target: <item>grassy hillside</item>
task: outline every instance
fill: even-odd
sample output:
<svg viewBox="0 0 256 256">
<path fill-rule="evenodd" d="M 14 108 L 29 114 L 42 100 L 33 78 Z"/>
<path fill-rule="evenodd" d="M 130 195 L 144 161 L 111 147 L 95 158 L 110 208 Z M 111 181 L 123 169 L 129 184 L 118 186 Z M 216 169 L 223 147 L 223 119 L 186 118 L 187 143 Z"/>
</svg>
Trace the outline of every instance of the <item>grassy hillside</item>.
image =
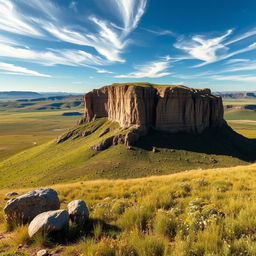
<svg viewBox="0 0 256 256">
<path fill-rule="evenodd" d="M 0 101 L 0 111 L 3 112 L 24 112 L 41 111 L 62 110 L 71 110 L 69 109 L 77 110 L 81 110 L 83 106 L 83 99 L 82 101 L 83 96 L 79 95 L 73 96 L 75 95 L 70 95 L 72 96 L 57 96 L 45 97 L 29 99 L 25 99 L 4 101 Z"/>
<path fill-rule="evenodd" d="M 236 106 L 233 108 L 225 109 L 225 118 L 230 126 L 234 129 L 239 133 L 243 134 L 244 136 L 252 138 L 256 138 L 256 129 L 255 131 L 256 123 L 256 111 L 254 110 L 246 109 L 246 106 L 250 105 L 252 106 L 256 106 L 256 100 L 250 99 L 238 99 L 234 100 L 228 99 L 224 99 L 224 105 Z"/>
<path fill-rule="evenodd" d="M 54 139 L 66 130 L 71 127 L 75 124 L 78 118 L 77 116 L 63 116 L 63 114 L 69 111 L 58 110 L 60 111 L 46 111 L 28 112 L 24 111 L 20 112 L 13 112 L 9 110 L 8 112 L 1 112 L 0 119 L 0 161 L 4 160 L 11 156 L 24 150 L 29 148 L 33 148 Z"/>
<path fill-rule="evenodd" d="M 61 203 L 61 208 L 65 209 L 68 202 L 77 198 L 85 200 L 90 210 L 90 220 L 84 229 L 78 231 L 73 225 L 69 230 L 62 234 L 66 239 L 60 238 L 56 241 L 50 240 L 45 237 L 37 237 L 34 241 L 28 238 L 26 225 L 8 233 L 2 215 L 0 252 L 5 256 L 10 255 L 32 255 L 41 248 L 46 246 L 54 255 L 69 256 L 83 255 L 90 256 L 133 256 L 201 256 L 218 255 L 225 256 L 256 255 L 255 237 L 256 233 L 255 202 L 256 196 L 256 165 L 251 165 L 220 169 L 216 168 L 209 170 L 197 170 L 164 176 L 124 180 L 104 180 L 88 181 L 70 184 L 51 186 L 59 192 Z M 1 190 L 0 197 L 0 207 L 5 205 L 4 194 L 9 190 Z M 20 194 L 31 190 L 30 189 L 16 189 Z M 17 249 L 19 244 L 23 244 L 21 248 Z"/>
<path fill-rule="evenodd" d="M 112 123 L 103 118 L 80 126 L 77 128 L 86 131 L 94 131 L 90 136 L 76 138 L 74 137 L 60 144 L 55 144 L 55 140 L 51 141 L 21 152 L 5 160 L 0 163 L 0 187 L 32 186 L 53 184 L 81 180 L 103 178 L 115 179 L 120 178 L 130 178 L 155 175 L 160 175 L 189 170 L 197 168 L 203 169 L 208 168 L 233 166 L 245 164 L 256 159 L 256 147 L 255 140 L 250 140 L 232 132 L 230 129 L 222 129 L 205 131 L 202 135 L 176 134 L 170 134 L 161 132 L 151 131 L 149 135 L 142 138 L 130 149 L 123 145 L 113 146 L 106 150 L 96 152 L 88 148 L 106 138 L 121 133 L 118 124 Z M 108 128 L 112 130 L 103 136 L 100 135 Z M 152 147 L 156 147 L 158 152 L 153 152 Z"/>
</svg>

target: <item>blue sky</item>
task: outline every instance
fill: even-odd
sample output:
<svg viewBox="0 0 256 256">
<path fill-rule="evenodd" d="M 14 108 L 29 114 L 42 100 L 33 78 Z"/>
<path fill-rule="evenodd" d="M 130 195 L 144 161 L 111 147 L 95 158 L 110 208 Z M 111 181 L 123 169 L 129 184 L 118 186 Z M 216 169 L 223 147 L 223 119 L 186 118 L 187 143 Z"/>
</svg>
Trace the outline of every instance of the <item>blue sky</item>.
<svg viewBox="0 0 256 256">
<path fill-rule="evenodd" d="M 214 91 L 233 90 L 256 90 L 256 0 L 128 0 L 0 0 L 0 90 L 62 91 L 71 92 L 84 92 L 108 84 L 120 82 L 146 81 L 154 83 L 181 84 L 193 87 L 202 88 L 208 87 Z"/>
</svg>

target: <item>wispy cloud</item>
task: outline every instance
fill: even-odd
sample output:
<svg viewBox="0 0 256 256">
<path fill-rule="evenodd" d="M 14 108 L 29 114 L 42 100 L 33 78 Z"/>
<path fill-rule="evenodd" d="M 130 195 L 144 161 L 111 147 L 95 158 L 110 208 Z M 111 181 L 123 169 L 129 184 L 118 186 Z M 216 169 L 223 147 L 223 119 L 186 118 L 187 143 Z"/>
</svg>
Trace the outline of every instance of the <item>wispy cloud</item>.
<svg viewBox="0 0 256 256">
<path fill-rule="evenodd" d="M 171 74 L 172 73 L 168 72 L 167 71 L 170 66 L 169 61 L 170 59 L 168 55 L 161 60 L 157 61 L 149 62 L 143 65 L 140 65 L 135 67 L 136 71 L 128 74 L 122 75 L 118 75 L 114 77 L 118 78 L 157 78 L 166 76 Z"/>
<path fill-rule="evenodd" d="M 209 77 L 215 80 L 225 81 L 229 81 L 246 82 L 256 82 L 256 78 L 255 76 L 247 75 L 239 75 L 225 76 L 221 76 L 217 75 L 219 76 L 215 76 Z"/>
<path fill-rule="evenodd" d="M 112 74 L 115 73 L 104 69 L 97 69 L 97 71 L 95 72 L 100 73 Z"/>
<path fill-rule="evenodd" d="M 133 30 L 137 27 L 140 20 L 145 11 L 147 0 L 109 0 L 108 5 L 110 9 L 115 11 L 119 16 L 120 20 L 120 24 L 114 24 L 112 18 L 97 17 L 97 15 L 92 13 L 91 16 L 84 18 L 84 26 L 76 24 L 74 15 L 69 15 L 73 17 L 68 24 L 63 18 L 64 14 L 76 10 L 77 2 L 73 0 L 68 8 L 64 9 L 51 0 L 37 0 L 31 1 L 19 0 L 0 0 L 0 30 L 2 30 L 25 36 L 35 37 L 40 39 L 57 40 L 73 44 L 75 46 L 83 46 L 90 49 L 90 56 L 88 51 L 69 50 L 59 51 L 58 54 L 48 50 L 34 51 L 30 52 L 20 48 L 13 52 L 7 50 L 5 54 L 3 50 L 11 46 L 1 41 L 4 48 L 0 50 L 3 56 L 14 58 L 21 58 L 34 61 L 39 56 L 39 63 L 47 54 L 50 58 L 49 64 L 66 64 L 79 65 L 84 62 L 91 65 L 96 65 L 109 64 L 113 62 L 126 62 L 121 56 L 124 50 L 130 41 L 128 37 Z M 79 61 L 75 61 L 73 57 L 78 57 L 81 54 Z M 31 11 L 25 11 L 27 7 Z"/>
<path fill-rule="evenodd" d="M 227 68 L 227 72 L 231 72 L 244 71 L 249 71 L 256 70 L 256 61 L 248 61 L 244 63 L 240 63 L 239 65 L 235 65 L 231 67 L 228 70 Z"/>
<path fill-rule="evenodd" d="M 20 47 L 22 46 L 14 46 L 2 44 L 0 42 L 0 57 L 6 57 L 15 59 L 19 59 L 31 62 L 40 64 L 46 66 L 51 66 L 59 64 L 63 65 L 74 66 L 100 65 L 104 63 L 104 61 L 101 57 L 97 57 L 91 54 L 81 50 L 71 50 L 67 49 L 59 50 L 49 49 L 45 51 L 38 51 Z"/>
<path fill-rule="evenodd" d="M 226 62 L 228 64 L 238 63 L 251 61 L 250 60 L 250 59 L 231 59 Z"/>
<path fill-rule="evenodd" d="M 231 51 L 229 45 L 253 36 L 256 35 L 256 31 L 254 30 L 250 31 L 239 36 L 234 39 L 227 41 L 233 32 L 233 30 L 229 28 L 222 36 L 216 37 L 207 38 L 206 36 L 200 35 L 195 35 L 190 39 L 183 38 L 179 39 L 177 43 L 174 44 L 174 47 L 185 52 L 187 55 L 175 58 L 178 60 L 193 59 L 203 61 L 199 64 L 193 67 L 200 67 L 212 63 L 233 57 L 234 56 L 246 52 L 251 51 L 256 49 L 256 42 L 239 49 Z"/>
<path fill-rule="evenodd" d="M 114 6 L 114 7 L 118 13 L 121 20 L 123 24 L 123 32 L 122 37 L 126 36 L 128 34 L 137 27 L 138 24 L 145 11 L 147 0 L 107 0 L 110 1 Z"/>
<path fill-rule="evenodd" d="M 26 17 L 17 11 L 13 2 L 9 0 L 0 0 L 0 18 L 1 16 L 0 23 L 0 30 L 4 30 L 10 32 L 18 34 L 33 36 L 41 36 L 41 34 L 33 25 L 26 21 Z"/>
<path fill-rule="evenodd" d="M 170 30 L 156 30 L 144 28 L 144 30 L 151 33 L 159 36 L 168 35 L 176 37 L 176 34 Z"/>
<path fill-rule="evenodd" d="M 0 70 L 5 71 L 7 71 L 7 73 L 12 74 L 25 75 L 41 77 L 48 77 L 46 78 L 52 77 L 49 75 L 40 73 L 36 71 L 32 70 L 22 67 L 7 63 L 0 62 Z"/>
</svg>

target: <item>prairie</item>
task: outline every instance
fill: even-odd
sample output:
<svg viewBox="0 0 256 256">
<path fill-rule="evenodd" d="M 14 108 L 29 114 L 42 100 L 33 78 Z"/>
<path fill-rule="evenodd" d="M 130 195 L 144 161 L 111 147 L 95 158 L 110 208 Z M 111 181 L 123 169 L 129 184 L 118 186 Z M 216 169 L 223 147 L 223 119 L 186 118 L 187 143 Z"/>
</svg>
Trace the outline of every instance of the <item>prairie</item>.
<svg viewBox="0 0 256 256">
<path fill-rule="evenodd" d="M 39 249 L 45 247 L 55 255 L 97 255 L 101 256 L 110 255 L 166 256 L 173 255 L 256 255 L 256 248 L 254 240 L 256 233 L 255 229 L 256 223 L 255 215 L 256 173 L 256 164 L 229 168 L 218 168 L 207 170 L 196 170 L 163 176 L 154 176 L 146 178 L 119 180 L 105 180 L 83 181 L 70 184 L 55 185 L 51 186 L 58 191 L 61 202 L 61 208 L 65 209 L 68 202 L 77 198 L 85 200 L 90 210 L 90 220 L 86 226 L 78 232 L 71 226 L 66 236 L 70 239 L 63 241 L 53 241 L 44 237 L 34 240 L 28 238 L 26 225 L 11 232 L 7 231 L 2 217 L 1 232 L 2 230 L 1 249 L 2 255 L 31 255 Z M 5 203 L 5 194 L 8 190 L 4 189 L 0 194 L 0 204 L 2 209 Z M 28 191 L 33 188 L 15 189 L 20 194 Z M 20 250 L 16 248 L 21 244 Z"/>
</svg>

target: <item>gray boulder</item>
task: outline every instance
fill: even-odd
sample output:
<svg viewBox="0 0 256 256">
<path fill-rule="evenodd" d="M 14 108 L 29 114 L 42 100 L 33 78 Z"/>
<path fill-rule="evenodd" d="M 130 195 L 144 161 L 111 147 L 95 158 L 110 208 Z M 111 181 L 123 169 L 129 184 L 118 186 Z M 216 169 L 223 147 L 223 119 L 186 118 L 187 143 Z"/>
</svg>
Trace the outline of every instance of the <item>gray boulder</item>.
<svg viewBox="0 0 256 256">
<path fill-rule="evenodd" d="M 32 191 L 13 199 L 8 200 L 6 205 L 4 209 L 5 215 L 7 222 L 14 222 L 17 224 L 24 224 L 28 223 L 35 217 L 40 213 L 52 210 L 57 210 L 60 208 L 60 204 L 58 196 L 56 191 L 50 188 L 40 189 Z"/>
<path fill-rule="evenodd" d="M 89 211 L 87 207 L 85 202 L 82 200 L 73 200 L 75 201 L 71 201 L 68 205 L 68 210 L 69 216 L 72 222 L 73 222 L 78 225 L 83 225 L 89 217 Z"/>
<path fill-rule="evenodd" d="M 30 237 L 32 237 L 36 234 L 41 232 L 46 233 L 55 231 L 59 231 L 63 230 L 66 226 L 68 226 L 69 219 L 69 215 L 67 211 L 65 210 L 58 210 L 54 211 L 50 211 L 44 212 L 38 215 L 33 219 L 29 225 L 28 229 L 28 233 Z"/>
</svg>

